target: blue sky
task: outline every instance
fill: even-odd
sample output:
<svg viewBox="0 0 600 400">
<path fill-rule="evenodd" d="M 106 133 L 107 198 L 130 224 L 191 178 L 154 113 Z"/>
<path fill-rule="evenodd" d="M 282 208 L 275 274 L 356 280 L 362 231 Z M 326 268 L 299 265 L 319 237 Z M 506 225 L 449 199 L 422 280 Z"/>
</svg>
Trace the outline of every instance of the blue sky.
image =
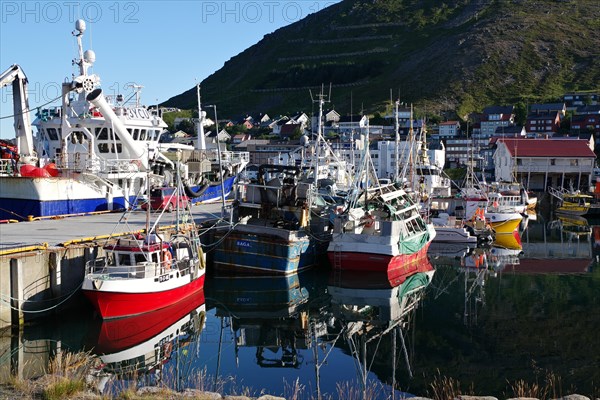
<svg viewBox="0 0 600 400">
<path fill-rule="evenodd" d="M 335 3 L 340 0 L 252 1 L 154 1 L 72 1 L 68 0 L 44 1 L 0 0 L 0 72 L 14 64 L 20 64 L 29 79 L 29 98 L 31 107 L 40 106 L 60 95 L 60 84 L 77 71 L 70 63 L 76 56 L 76 42 L 71 33 L 74 29 L 76 19 L 81 18 L 87 21 L 87 30 L 84 35 L 84 49 L 94 49 L 97 59 L 92 72 L 99 75 L 105 93 L 121 93 L 128 97 L 132 90 L 126 86 L 131 83 L 143 85 L 141 98 L 144 105 L 161 102 L 192 87 L 223 66 L 226 61 L 260 40 L 267 34 Z M 13 119 L 4 117 L 13 115 L 11 87 L 4 87 L 0 92 L 0 138 L 14 138 Z"/>
</svg>

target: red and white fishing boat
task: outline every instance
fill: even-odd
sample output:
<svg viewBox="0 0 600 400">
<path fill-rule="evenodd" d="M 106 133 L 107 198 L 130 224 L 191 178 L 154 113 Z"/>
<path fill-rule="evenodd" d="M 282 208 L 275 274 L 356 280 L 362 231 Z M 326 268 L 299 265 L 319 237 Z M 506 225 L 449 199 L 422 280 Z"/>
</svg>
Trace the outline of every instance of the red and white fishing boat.
<svg viewBox="0 0 600 400">
<path fill-rule="evenodd" d="M 367 193 L 368 200 L 359 206 L 351 207 L 335 217 L 333 235 L 328 248 L 328 258 L 334 268 L 349 271 L 382 272 L 387 274 L 389 280 L 393 281 L 418 265 L 427 257 L 427 250 L 435 234 L 434 226 L 425 222 L 419 212 L 418 207 L 404 190 L 398 189 L 392 184 L 369 189 Z"/>
<path fill-rule="evenodd" d="M 139 233 L 110 240 L 103 248 L 105 255 L 88 262 L 82 288 L 83 292 L 104 319 L 117 318 L 136 315 L 158 310 L 176 303 L 190 296 L 199 294 L 203 289 L 205 277 L 205 260 L 197 230 L 190 213 L 177 212 L 178 222 L 173 232 L 163 231 L 159 232 L 158 223 L 164 212 L 164 209 L 151 227 L 149 221 L 144 233 Z"/>
</svg>

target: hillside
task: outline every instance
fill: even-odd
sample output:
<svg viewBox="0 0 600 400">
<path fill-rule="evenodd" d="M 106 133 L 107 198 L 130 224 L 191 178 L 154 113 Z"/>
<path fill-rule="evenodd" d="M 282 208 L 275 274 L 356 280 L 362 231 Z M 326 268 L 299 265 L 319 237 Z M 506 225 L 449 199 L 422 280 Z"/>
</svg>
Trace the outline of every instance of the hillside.
<svg viewBox="0 0 600 400">
<path fill-rule="evenodd" d="M 218 105 L 220 115 L 231 117 L 247 113 L 265 112 L 271 115 L 287 114 L 302 110 L 310 114 L 312 107 L 309 90 L 318 91 L 321 84 L 332 85 L 332 105 L 341 113 L 359 112 L 363 104 L 365 111 L 384 111 L 392 90 L 394 99 L 415 104 L 418 111 L 453 117 L 454 110 L 460 116 L 492 104 L 512 104 L 524 106 L 532 102 L 554 101 L 565 92 L 574 91 L 600 90 L 600 3 L 594 0 L 345 0 L 264 37 L 261 41 L 232 58 L 220 69 L 202 82 L 202 101 Z M 164 105 L 188 109 L 196 107 L 195 87 L 166 101 Z"/>
</svg>

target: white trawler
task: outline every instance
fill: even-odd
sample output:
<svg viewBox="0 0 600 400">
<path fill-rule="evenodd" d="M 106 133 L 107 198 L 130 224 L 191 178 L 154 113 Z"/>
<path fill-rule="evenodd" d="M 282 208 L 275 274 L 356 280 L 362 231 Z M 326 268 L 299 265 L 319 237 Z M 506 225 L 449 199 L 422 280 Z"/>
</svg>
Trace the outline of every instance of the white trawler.
<svg viewBox="0 0 600 400">
<path fill-rule="evenodd" d="M 34 123 L 30 122 L 27 94 L 27 77 L 18 65 L 13 65 L 0 75 L 0 88 L 12 84 L 16 135 L 17 153 L 0 161 L 0 220 L 19 220 L 132 208 L 139 195 L 144 193 L 149 175 L 157 185 L 170 186 L 174 173 L 164 173 L 174 167 L 174 163 L 160 151 L 159 140 L 167 125 L 159 115 L 140 105 L 137 91 L 134 104 L 130 104 L 119 95 L 114 100 L 102 94 L 99 75 L 88 73 L 96 58 L 92 50 L 83 51 L 82 38 L 86 28 L 84 20 L 78 20 L 73 34 L 77 39 L 78 57 L 72 62 L 79 67 L 78 76 L 62 84 L 62 106 L 40 110 Z M 214 185 L 202 178 L 209 173 L 215 175 L 214 166 L 207 168 L 206 163 L 192 163 L 183 166 L 182 176 L 190 191 L 197 194 L 191 202 L 218 200 L 223 190 L 228 193 L 236 176 L 232 176 L 222 185 Z M 247 157 L 242 157 L 237 173 L 247 162 Z M 211 157 L 197 157 L 210 163 Z M 33 136 L 32 125 L 37 128 L 37 135 Z M 225 175 L 219 169 L 216 175 Z"/>
</svg>

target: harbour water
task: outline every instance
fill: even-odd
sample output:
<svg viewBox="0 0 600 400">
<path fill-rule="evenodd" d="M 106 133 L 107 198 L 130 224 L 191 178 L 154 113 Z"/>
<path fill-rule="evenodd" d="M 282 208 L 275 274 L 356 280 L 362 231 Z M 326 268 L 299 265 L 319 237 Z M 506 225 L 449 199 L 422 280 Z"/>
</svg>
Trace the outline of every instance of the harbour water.
<svg viewBox="0 0 600 400">
<path fill-rule="evenodd" d="M 12 370 L 29 379 L 40 375 L 49 359 L 58 352 L 85 351 L 101 355 L 96 369 L 91 372 L 93 384 L 104 394 L 116 394 L 125 387 L 159 384 L 178 390 L 193 387 L 225 393 L 258 395 L 262 392 L 289 398 L 298 390 L 303 398 L 363 398 L 376 399 L 401 398 L 403 394 L 433 396 L 431 383 L 444 377 L 455 379 L 462 392 L 510 398 L 519 379 L 540 387 L 553 387 L 557 394 L 577 393 L 597 398 L 600 394 L 600 350 L 597 342 L 600 323 L 600 268 L 596 267 L 600 248 L 600 226 L 585 220 L 560 220 L 554 217 L 539 215 L 524 221 L 518 237 L 503 237 L 490 247 L 470 249 L 455 245 L 433 244 L 428 256 L 435 273 L 432 280 L 423 290 L 408 295 L 379 277 L 338 276 L 325 266 L 285 278 L 235 278 L 210 275 L 205 283 L 204 298 L 197 298 L 154 316 L 101 323 L 81 296 L 79 310 L 23 327 L 23 331 L 0 339 L 0 381 L 5 381 Z"/>
</svg>

